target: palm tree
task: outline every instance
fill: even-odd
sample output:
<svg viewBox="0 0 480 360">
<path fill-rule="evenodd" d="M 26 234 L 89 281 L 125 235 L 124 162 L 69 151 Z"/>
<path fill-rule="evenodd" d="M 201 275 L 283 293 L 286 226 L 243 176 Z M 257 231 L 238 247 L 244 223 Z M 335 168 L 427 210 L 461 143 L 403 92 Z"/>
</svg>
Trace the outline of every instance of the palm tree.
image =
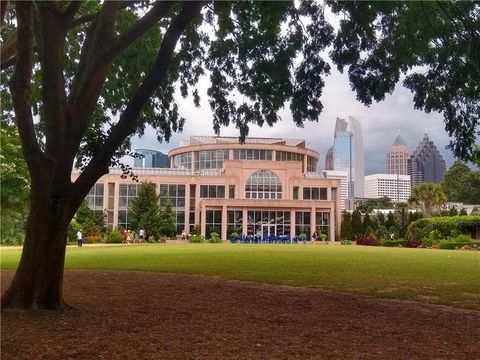
<svg viewBox="0 0 480 360">
<path fill-rule="evenodd" d="M 439 184 L 424 182 L 412 188 L 412 194 L 408 202 L 410 206 L 418 207 L 419 206 L 421 207 L 426 216 L 432 216 L 433 213 L 441 210 L 444 206 L 447 200 L 443 187 Z"/>
</svg>

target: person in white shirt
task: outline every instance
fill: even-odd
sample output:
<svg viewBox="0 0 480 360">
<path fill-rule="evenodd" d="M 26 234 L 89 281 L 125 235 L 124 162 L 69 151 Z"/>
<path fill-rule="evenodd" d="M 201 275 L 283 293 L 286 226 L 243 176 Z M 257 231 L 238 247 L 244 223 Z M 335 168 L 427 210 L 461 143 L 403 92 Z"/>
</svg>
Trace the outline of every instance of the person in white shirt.
<svg viewBox="0 0 480 360">
<path fill-rule="evenodd" d="M 78 247 L 82 247 L 83 243 L 83 237 L 81 231 L 79 230 L 76 235 L 77 239 Z"/>
<path fill-rule="evenodd" d="M 145 232 L 145 230 L 141 229 L 139 231 L 139 242 L 142 243 L 144 242 Z"/>
</svg>

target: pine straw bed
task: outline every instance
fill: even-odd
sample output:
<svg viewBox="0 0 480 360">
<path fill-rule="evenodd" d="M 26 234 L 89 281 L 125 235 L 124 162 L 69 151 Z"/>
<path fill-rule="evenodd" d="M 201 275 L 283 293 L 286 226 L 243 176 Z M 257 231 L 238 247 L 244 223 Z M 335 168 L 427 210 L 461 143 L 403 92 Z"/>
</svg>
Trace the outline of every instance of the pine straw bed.
<svg viewBox="0 0 480 360">
<path fill-rule="evenodd" d="M 73 309 L 60 312 L 44 311 L 38 312 L 2 311 L 1 325 L 1 356 L 2 360 L 17 359 L 252 359 L 479 359 L 480 312 L 407 301 L 388 300 L 356 295 L 330 292 L 317 289 L 280 286 L 193 275 L 133 272 L 79 271 L 65 271 L 64 297 Z M 2 294 L 10 282 L 13 272 L 1 271 Z"/>
</svg>

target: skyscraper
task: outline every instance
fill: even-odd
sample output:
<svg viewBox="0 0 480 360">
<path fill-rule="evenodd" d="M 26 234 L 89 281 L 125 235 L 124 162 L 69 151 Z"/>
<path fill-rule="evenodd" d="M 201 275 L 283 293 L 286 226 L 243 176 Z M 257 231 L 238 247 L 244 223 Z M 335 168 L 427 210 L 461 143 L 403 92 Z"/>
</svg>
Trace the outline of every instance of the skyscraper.
<svg viewBox="0 0 480 360">
<path fill-rule="evenodd" d="M 348 197 L 364 197 L 364 156 L 363 137 L 360 122 L 352 117 L 349 117 L 348 121 L 337 117 L 335 129 L 333 152 L 333 163 L 335 171 L 347 171 L 348 177 Z"/>
<path fill-rule="evenodd" d="M 134 159 L 134 168 L 170 168 L 170 161 L 167 155 L 161 152 L 155 150 L 145 149 L 135 149 L 135 153 L 143 155 L 143 156 Z"/>
<path fill-rule="evenodd" d="M 423 182 L 440 183 L 446 170 L 446 165 L 444 160 L 440 153 L 432 141 L 430 141 L 427 133 L 425 133 L 423 138 L 410 158 L 408 162 L 408 173 L 411 177 L 411 186 L 413 187 Z"/>
<path fill-rule="evenodd" d="M 389 174 L 408 175 L 408 160 L 410 157 L 410 152 L 405 142 L 402 137 L 398 135 L 393 143 L 390 147 L 386 159 L 386 173 Z"/>
<path fill-rule="evenodd" d="M 334 170 L 333 151 L 333 146 L 329 148 L 326 154 L 325 163 L 325 170 Z"/>
</svg>

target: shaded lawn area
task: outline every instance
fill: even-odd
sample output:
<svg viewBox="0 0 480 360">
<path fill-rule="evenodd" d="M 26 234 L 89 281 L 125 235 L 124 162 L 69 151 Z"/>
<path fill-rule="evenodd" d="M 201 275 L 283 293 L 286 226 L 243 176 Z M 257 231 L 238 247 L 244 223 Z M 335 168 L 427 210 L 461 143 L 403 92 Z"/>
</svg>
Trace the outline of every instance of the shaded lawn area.
<svg viewBox="0 0 480 360">
<path fill-rule="evenodd" d="M 87 270 L 116 270 L 179 273 L 214 275 L 234 279 L 297 286 L 317 287 L 335 291 L 359 293 L 377 297 L 413 300 L 429 303 L 443 304 L 463 308 L 480 310 L 480 252 L 419 249 L 346 246 L 256 245 L 194 244 L 178 245 L 147 244 L 135 245 L 67 247 L 66 269 Z M 1 269 L 15 269 L 22 250 L 1 248 Z"/>
</svg>

